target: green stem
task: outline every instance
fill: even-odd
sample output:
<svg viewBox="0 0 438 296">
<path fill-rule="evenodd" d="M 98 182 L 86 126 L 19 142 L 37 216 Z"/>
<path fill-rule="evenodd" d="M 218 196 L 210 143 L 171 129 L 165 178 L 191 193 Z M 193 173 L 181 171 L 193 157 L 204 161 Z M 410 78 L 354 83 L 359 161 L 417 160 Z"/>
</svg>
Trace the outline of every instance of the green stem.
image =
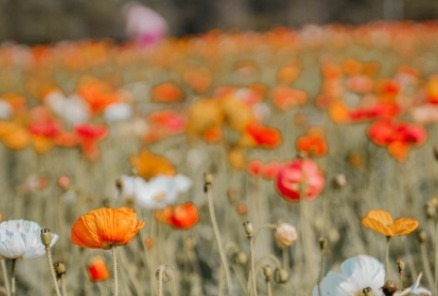
<svg viewBox="0 0 438 296">
<path fill-rule="evenodd" d="M 11 295 L 14 296 L 16 295 L 16 280 L 15 275 L 16 259 L 12 259 L 11 268 Z"/>
<path fill-rule="evenodd" d="M 1 266 L 3 274 L 4 283 L 6 291 L 6 294 L 7 296 L 11 296 L 11 293 L 9 281 L 7 271 L 5 259 L 1 259 Z"/>
<path fill-rule="evenodd" d="M 113 246 L 111 249 L 112 249 L 113 264 L 113 268 L 114 288 L 114 295 L 117 296 L 118 296 L 118 269 L 116 251 L 116 247 Z"/>
<path fill-rule="evenodd" d="M 251 265 L 252 283 L 253 295 L 257 296 L 257 287 L 256 274 L 257 276 L 255 269 L 255 261 L 254 240 L 253 238 L 249 238 L 250 242 L 250 253 Z"/>
<path fill-rule="evenodd" d="M 49 268 L 51 275 L 52 280 L 56 293 L 57 296 L 61 296 L 57 282 L 56 275 L 53 267 L 53 263 L 51 254 L 51 250 L 50 248 L 46 248 L 46 251 Z"/>
<path fill-rule="evenodd" d="M 325 266 L 324 253 L 325 252 L 321 251 L 321 261 L 320 270 L 317 282 L 317 284 L 319 296 L 322 296 L 322 293 L 320 284 L 322 280 L 324 273 Z"/>
<path fill-rule="evenodd" d="M 388 280 L 389 270 L 389 249 L 391 236 L 387 236 L 386 239 L 385 256 L 385 281 Z"/>
<path fill-rule="evenodd" d="M 219 253 L 224 269 L 227 285 L 228 290 L 228 294 L 231 295 L 232 293 L 232 285 L 230 271 L 223 247 L 222 238 L 220 234 L 215 214 L 214 208 L 213 197 L 211 188 L 211 184 L 207 188 L 207 193 L 208 201 L 210 216 L 214 232 L 218 247 Z"/>
<path fill-rule="evenodd" d="M 289 251 L 288 247 L 284 246 L 282 249 L 282 255 L 283 263 L 283 267 L 288 270 L 289 270 L 289 261 L 290 263 L 289 255 Z"/>
</svg>

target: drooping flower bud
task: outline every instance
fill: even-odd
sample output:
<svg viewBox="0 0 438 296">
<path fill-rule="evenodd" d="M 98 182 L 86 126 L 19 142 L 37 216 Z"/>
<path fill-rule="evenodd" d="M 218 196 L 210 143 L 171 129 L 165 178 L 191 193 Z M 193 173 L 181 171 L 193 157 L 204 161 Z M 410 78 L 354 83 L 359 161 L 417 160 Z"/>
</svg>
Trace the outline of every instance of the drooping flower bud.
<svg viewBox="0 0 438 296">
<path fill-rule="evenodd" d="M 289 224 L 285 223 L 280 223 L 277 227 L 274 235 L 276 240 L 280 245 L 284 247 L 289 246 L 295 243 L 298 238 L 298 236 L 297 231 L 295 227 Z"/>
</svg>

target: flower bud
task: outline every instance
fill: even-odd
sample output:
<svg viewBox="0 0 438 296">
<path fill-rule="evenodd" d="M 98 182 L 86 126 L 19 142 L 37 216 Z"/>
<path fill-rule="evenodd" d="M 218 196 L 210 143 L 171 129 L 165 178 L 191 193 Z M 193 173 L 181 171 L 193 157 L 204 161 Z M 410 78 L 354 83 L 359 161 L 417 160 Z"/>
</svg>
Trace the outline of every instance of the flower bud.
<svg viewBox="0 0 438 296">
<path fill-rule="evenodd" d="M 159 265 L 156 271 L 156 276 L 157 280 L 160 280 L 160 274 L 161 272 L 162 281 L 164 282 L 168 282 L 173 280 L 175 275 L 174 276 L 174 271 L 172 267 L 168 265 L 162 265 Z"/>
<path fill-rule="evenodd" d="M 337 189 L 340 189 L 346 186 L 347 184 L 347 180 L 345 175 L 343 174 L 339 174 L 335 176 L 332 181 L 333 187 Z"/>
<path fill-rule="evenodd" d="M 320 237 L 319 240 L 320 251 L 322 252 L 326 250 L 327 246 L 328 243 L 326 238 L 322 237 Z"/>
<path fill-rule="evenodd" d="M 55 262 L 54 264 L 54 268 L 56 275 L 58 279 L 65 275 L 66 271 L 66 267 L 64 263 L 62 262 Z"/>
<path fill-rule="evenodd" d="M 210 188 L 213 182 L 213 175 L 210 173 L 204 173 L 204 192 L 208 192 L 208 191 Z"/>
<path fill-rule="evenodd" d="M 287 282 L 289 277 L 289 274 L 287 270 L 283 268 L 277 269 L 279 268 L 277 268 L 274 273 L 274 281 L 278 284 L 283 284 Z"/>
<path fill-rule="evenodd" d="M 427 239 L 427 235 L 425 231 L 424 230 L 420 230 L 417 235 L 418 242 L 421 244 L 425 243 Z"/>
<path fill-rule="evenodd" d="M 244 229 L 248 239 L 250 239 L 254 236 L 254 232 L 252 223 L 248 221 L 247 221 L 243 223 Z"/>
<path fill-rule="evenodd" d="M 382 293 L 383 291 L 384 295 L 389 296 L 393 295 L 397 290 L 397 288 L 393 282 L 391 281 L 386 281 L 385 285 L 382 288 Z"/>
<path fill-rule="evenodd" d="M 289 246 L 295 243 L 298 237 L 297 232 L 295 227 L 289 224 L 285 223 L 280 223 L 277 227 L 274 235 L 276 240 L 281 246 L 286 247 L 284 246 Z"/>
<path fill-rule="evenodd" d="M 248 254 L 242 251 L 238 251 L 234 256 L 233 259 L 234 263 L 241 266 L 245 266 L 248 262 L 249 259 Z"/>
<path fill-rule="evenodd" d="M 41 230 L 41 241 L 43 245 L 44 245 L 46 249 L 49 249 L 51 244 L 52 238 L 52 237 L 50 229 L 46 228 L 45 228 Z"/>
<path fill-rule="evenodd" d="M 364 295 L 365 296 L 373 296 L 375 295 L 370 287 L 367 287 L 362 290 L 362 291 Z"/>
<path fill-rule="evenodd" d="M 403 260 L 401 259 L 397 259 L 396 262 L 398 268 L 398 272 L 401 273 L 403 273 L 405 268 L 405 264 Z"/>
<path fill-rule="evenodd" d="M 265 278 L 266 283 L 267 282 L 270 282 L 272 280 L 273 272 L 272 274 L 272 269 L 270 265 L 264 265 L 263 268 L 263 274 Z"/>
</svg>

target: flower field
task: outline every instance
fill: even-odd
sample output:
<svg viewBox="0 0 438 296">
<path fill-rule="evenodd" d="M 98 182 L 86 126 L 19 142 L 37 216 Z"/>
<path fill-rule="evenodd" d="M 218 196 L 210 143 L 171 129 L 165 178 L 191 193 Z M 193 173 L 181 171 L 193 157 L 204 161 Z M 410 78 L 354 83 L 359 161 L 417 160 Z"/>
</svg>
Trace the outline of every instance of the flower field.
<svg viewBox="0 0 438 296">
<path fill-rule="evenodd" d="M 342 25 L 306 26 L 298 30 L 279 28 L 264 33 L 212 32 L 203 35 L 177 39 L 167 38 L 155 44 L 117 43 L 110 40 L 81 40 L 32 47 L 10 43 L 0 44 L 0 216 L 1 295 L 9 295 L 339 295 L 438 295 L 438 89 L 438 23 L 393 22 L 350 27 Z"/>
</svg>

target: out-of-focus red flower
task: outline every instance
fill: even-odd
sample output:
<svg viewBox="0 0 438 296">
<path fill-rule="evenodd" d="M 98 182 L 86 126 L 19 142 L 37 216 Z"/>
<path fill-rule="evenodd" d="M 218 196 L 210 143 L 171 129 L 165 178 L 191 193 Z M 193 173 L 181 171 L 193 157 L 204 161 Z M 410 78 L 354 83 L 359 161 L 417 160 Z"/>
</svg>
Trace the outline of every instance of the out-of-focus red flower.
<svg viewBox="0 0 438 296">
<path fill-rule="evenodd" d="M 85 156 L 90 160 L 96 160 L 99 155 L 98 142 L 106 137 L 107 133 L 107 126 L 105 125 L 80 124 L 75 126 L 75 132 L 78 138 L 79 143 Z"/>
<path fill-rule="evenodd" d="M 387 146 L 389 154 L 397 160 L 401 162 L 406 161 L 409 149 L 412 146 L 418 146 L 422 144 L 426 141 L 427 135 L 426 131 L 422 126 L 414 124 L 402 122 L 396 122 L 392 120 L 387 120 L 383 119 L 375 122 L 368 128 L 367 132 L 372 141 L 378 145 Z"/>
<path fill-rule="evenodd" d="M 297 138 L 296 143 L 296 147 L 298 151 L 305 153 L 310 156 L 314 156 L 318 157 L 326 154 L 328 150 L 328 145 L 324 135 L 323 129 L 315 127 L 314 128 L 310 128 L 306 134 Z"/>
<path fill-rule="evenodd" d="M 148 121 L 150 124 L 163 129 L 167 132 L 169 132 L 173 134 L 182 132 L 185 127 L 185 119 L 179 114 L 170 110 L 162 110 L 151 113 L 148 117 Z"/>
<path fill-rule="evenodd" d="M 426 86 L 426 91 L 427 101 L 432 104 L 438 104 L 438 75 L 433 75 L 428 82 Z"/>
<path fill-rule="evenodd" d="M 317 197 L 323 189 L 325 183 L 323 174 L 312 160 L 306 158 L 304 159 L 297 159 L 283 166 L 278 173 L 275 184 L 278 191 L 283 198 L 290 201 L 298 201 L 303 198 L 310 200 L 316 199 Z M 305 197 L 301 196 L 303 193 Z"/>
<path fill-rule="evenodd" d="M 201 94 L 207 92 L 211 85 L 213 80 L 212 77 L 211 73 L 209 69 L 204 67 L 194 67 L 186 70 L 183 74 L 183 79 L 186 84 L 191 88 L 192 88 L 195 93 Z"/>
<path fill-rule="evenodd" d="M 161 210 L 156 211 L 155 215 L 155 219 L 163 223 L 168 224 L 177 229 L 189 229 L 195 226 L 199 220 L 199 215 L 197 207 L 191 202 L 186 202 L 186 203 L 174 206 L 169 206 Z"/>
<path fill-rule="evenodd" d="M 105 261 L 102 257 L 96 257 L 91 259 L 89 264 L 88 267 L 88 274 L 90 278 L 91 281 L 95 282 L 99 281 L 103 281 L 109 278 L 109 271 Z"/>
<path fill-rule="evenodd" d="M 389 96 L 392 97 L 397 95 L 400 91 L 400 86 L 397 82 L 390 80 L 386 80 L 380 83 L 379 92 L 383 95 Z"/>
<path fill-rule="evenodd" d="M 267 179 L 273 179 L 277 176 L 283 165 L 283 164 L 273 161 L 275 162 L 270 162 L 265 164 L 262 170 L 262 176 Z"/>
<path fill-rule="evenodd" d="M 112 88 L 108 83 L 99 80 L 94 78 L 87 77 L 82 79 L 78 88 L 77 92 L 85 102 L 87 102 L 90 108 L 90 111 L 94 114 L 100 114 L 104 109 L 110 105 L 120 101 L 119 95 Z"/>
<path fill-rule="evenodd" d="M 251 121 L 246 127 L 246 132 L 250 135 L 257 145 L 268 148 L 274 148 L 278 146 L 281 142 L 281 136 L 280 132 L 276 129 L 264 126 L 256 121 Z"/>
<path fill-rule="evenodd" d="M 261 161 L 257 160 L 250 160 L 247 166 L 247 170 L 250 174 L 254 176 L 258 176 L 261 174 L 263 166 L 263 164 Z"/>
</svg>

